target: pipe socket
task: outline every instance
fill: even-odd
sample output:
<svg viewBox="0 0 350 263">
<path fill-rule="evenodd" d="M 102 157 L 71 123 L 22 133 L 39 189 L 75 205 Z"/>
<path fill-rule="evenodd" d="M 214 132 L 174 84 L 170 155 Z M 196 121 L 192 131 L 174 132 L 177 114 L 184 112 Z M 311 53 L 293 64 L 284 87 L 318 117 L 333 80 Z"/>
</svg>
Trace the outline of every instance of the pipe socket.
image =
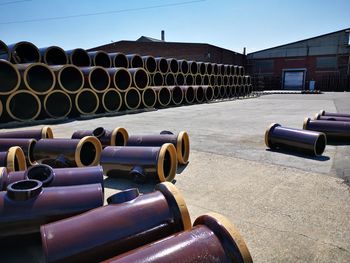
<svg viewBox="0 0 350 263">
<path fill-rule="evenodd" d="M 1 168 L 0 176 L 1 181 L 6 176 L 7 172 L 20 171 L 24 170 L 27 168 L 26 163 L 25 156 L 21 148 L 17 146 L 12 146 L 14 147 L 10 147 L 7 151 L 0 151 L 0 170 Z"/>
</svg>

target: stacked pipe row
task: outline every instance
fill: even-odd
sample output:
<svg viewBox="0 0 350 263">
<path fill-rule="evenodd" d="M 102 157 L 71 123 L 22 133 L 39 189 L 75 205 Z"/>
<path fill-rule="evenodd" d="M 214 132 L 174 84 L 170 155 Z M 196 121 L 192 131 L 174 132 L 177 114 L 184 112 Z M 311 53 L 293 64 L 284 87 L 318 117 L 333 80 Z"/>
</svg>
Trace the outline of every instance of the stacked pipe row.
<svg viewBox="0 0 350 263">
<path fill-rule="evenodd" d="M 208 214 L 198 217 L 192 226 L 186 203 L 177 189 L 171 182 L 175 176 L 177 163 L 184 164 L 188 162 L 189 154 L 189 137 L 185 131 L 175 135 L 166 130 L 157 135 L 131 135 L 123 128 L 107 130 L 100 127 L 93 130 L 82 130 L 74 132 L 71 139 L 54 138 L 51 128 L 46 126 L 39 130 L 16 131 L 0 133 L 0 156 L 8 156 L 9 149 L 16 148 L 22 156 L 7 163 L 10 158 L 3 158 L 0 173 L 0 241 L 5 243 L 7 238 L 22 238 L 24 234 L 41 234 L 42 251 L 46 262 L 80 262 L 105 260 L 109 262 L 169 262 L 173 258 L 179 258 L 183 262 L 211 262 L 215 257 L 221 262 L 252 262 L 251 256 L 243 239 L 233 225 L 223 216 L 216 214 Z M 104 198 L 104 175 L 111 177 L 126 178 L 139 182 L 151 181 L 159 183 L 153 192 L 140 195 L 137 189 L 129 189 L 110 196 L 107 200 L 108 205 L 103 206 Z"/>
<path fill-rule="evenodd" d="M 87 52 L 79 48 L 67 51 L 55 46 L 39 49 L 30 42 L 20 42 L 8 46 L 0 40 L 0 122 L 7 122 L 13 120 L 24 121 L 47 118 L 62 118 L 67 116 L 88 115 L 105 112 L 114 112 L 127 109 L 134 110 L 139 108 L 162 107 L 185 104 L 201 103 L 219 99 L 249 96 L 252 92 L 251 77 L 245 74 L 244 67 L 238 66 L 191 61 L 149 56 L 141 56 L 137 54 L 109 53 L 102 51 Z"/>
</svg>

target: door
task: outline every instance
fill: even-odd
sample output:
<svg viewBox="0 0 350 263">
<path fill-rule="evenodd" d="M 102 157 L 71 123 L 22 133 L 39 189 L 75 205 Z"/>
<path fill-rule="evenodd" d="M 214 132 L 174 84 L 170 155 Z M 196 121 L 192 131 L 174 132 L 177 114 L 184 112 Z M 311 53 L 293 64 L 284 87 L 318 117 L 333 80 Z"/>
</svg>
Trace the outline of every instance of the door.
<svg viewBox="0 0 350 263">
<path fill-rule="evenodd" d="M 305 76 L 306 70 L 302 69 L 297 69 L 299 70 L 293 69 L 285 69 L 287 70 L 283 70 L 283 84 L 282 88 L 285 90 L 304 90 L 305 78 Z"/>
</svg>

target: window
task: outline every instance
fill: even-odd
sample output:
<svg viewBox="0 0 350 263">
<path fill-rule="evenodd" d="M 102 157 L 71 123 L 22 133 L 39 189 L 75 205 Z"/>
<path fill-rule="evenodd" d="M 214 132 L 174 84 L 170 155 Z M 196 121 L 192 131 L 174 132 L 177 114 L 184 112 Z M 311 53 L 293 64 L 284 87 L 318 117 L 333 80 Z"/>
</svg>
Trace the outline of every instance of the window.
<svg viewBox="0 0 350 263">
<path fill-rule="evenodd" d="M 317 69 L 333 69 L 337 68 L 337 58 L 335 57 L 318 57 L 316 60 L 316 65 Z"/>
<path fill-rule="evenodd" d="M 253 65 L 254 69 L 254 72 L 258 73 L 263 72 L 272 72 L 274 69 L 274 60 L 255 60 Z"/>
</svg>

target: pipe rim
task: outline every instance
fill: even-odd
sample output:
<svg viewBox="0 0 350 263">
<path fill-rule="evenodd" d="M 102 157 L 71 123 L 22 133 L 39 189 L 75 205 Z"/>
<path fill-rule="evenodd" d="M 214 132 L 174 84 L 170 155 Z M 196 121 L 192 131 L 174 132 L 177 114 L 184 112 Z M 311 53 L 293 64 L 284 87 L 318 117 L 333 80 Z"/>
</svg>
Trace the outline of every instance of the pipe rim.
<svg viewBox="0 0 350 263">
<path fill-rule="evenodd" d="M 92 136 L 86 136 L 81 139 L 80 140 L 76 148 L 75 153 L 75 161 L 77 165 L 77 167 L 96 166 L 99 163 L 102 150 L 102 146 L 100 142 L 96 137 Z M 91 143 L 94 145 L 96 153 L 95 154 L 94 160 L 89 164 L 87 165 L 83 164 L 81 158 L 81 150 L 85 143 L 87 143 L 87 142 Z"/>
<path fill-rule="evenodd" d="M 176 147 L 177 153 L 177 158 L 179 163 L 182 164 L 187 164 L 188 162 L 190 151 L 190 145 L 189 136 L 187 132 L 186 131 L 182 131 L 178 134 L 177 139 Z"/>
<path fill-rule="evenodd" d="M 311 119 L 307 117 L 306 117 L 303 122 L 303 128 L 304 130 L 308 130 L 307 127 Z"/>
<path fill-rule="evenodd" d="M 22 78 L 24 82 L 27 89 L 38 95 L 45 95 L 49 93 L 54 89 L 56 82 L 56 78 L 53 72 L 49 66 L 43 63 L 39 63 L 31 63 L 25 70 Z M 35 90 L 29 85 L 28 78 L 28 73 L 32 68 L 37 67 L 39 67 L 37 66 L 46 68 L 51 75 L 52 79 L 52 85 L 47 90 L 43 91 L 39 91 Z"/>
<path fill-rule="evenodd" d="M 88 77 L 89 86 L 90 86 L 92 90 L 93 90 L 97 93 L 103 93 L 108 90 L 109 86 L 110 88 L 111 81 L 110 76 L 108 72 L 104 67 L 100 66 L 93 66 L 89 72 Z M 105 74 L 108 79 L 108 84 L 102 90 L 98 89 L 92 84 L 92 79 L 91 81 L 92 75 L 93 73 L 98 70 L 102 70 Z"/>
<path fill-rule="evenodd" d="M 119 91 L 112 89 L 108 89 L 107 91 L 103 93 L 102 98 L 102 105 L 105 111 L 110 112 L 114 112 L 119 111 L 122 106 L 122 97 Z M 105 99 L 107 95 L 110 92 L 117 94 L 118 94 L 120 103 L 119 102 L 119 106 L 115 109 L 112 110 L 107 107 L 106 104 Z"/>
<path fill-rule="evenodd" d="M 53 90 L 53 91 L 47 94 L 44 99 L 44 107 L 46 114 L 52 118 L 66 118 L 64 117 L 68 116 L 72 109 L 72 101 L 69 95 L 64 92 L 60 90 Z M 61 116 L 56 116 L 47 110 L 47 102 L 50 96 L 55 93 L 59 93 L 65 95 L 69 102 L 69 110 Z M 51 132 L 52 134 L 52 131 Z"/>
<path fill-rule="evenodd" d="M 157 165 L 157 170 L 158 178 L 160 182 L 164 182 L 166 181 L 171 182 L 175 178 L 177 166 L 177 157 L 176 150 L 174 145 L 170 143 L 166 143 L 161 146 L 161 147 L 158 154 Z M 168 153 L 170 157 L 170 162 L 171 162 L 170 166 L 170 170 L 168 174 L 166 176 L 164 173 L 164 165 L 165 157 L 166 153 Z"/>
<path fill-rule="evenodd" d="M 84 86 L 84 75 L 80 69 L 76 65 L 70 64 L 66 64 L 68 65 L 63 65 L 61 69 L 58 72 L 57 81 L 59 84 L 59 86 L 61 89 L 69 94 L 75 94 L 82 90 Z M 62 72 L 67 68 L 72 68 L 76 69 L 79 73 L 81 77 L 81 86 L 76 90 L 69 90 L 65 88 L 61 81 L 61 76 Z"/>
<path fill-rule="evenodd" d="M 53 132 L 50 126 L 44 126 L 41 131 L 41 138 L 44 139 L 52 139 L 54 138 L 53 133 Z"/>
<path fill-rule="evenodd" d="M 320 113 L 316 113 L 314 116 L 314 120 L 319 120 L 321 116 L 321 114 Z"/>
<path fill-rule="evenodd" d="M 274 148 L 269 142 L 270 132 L 276 127 L 282 126 L 281 125 L 277 123 L 273 123 L 271 124 L 270 124 L 267 128 L 265 132 L 265 144 L 268 148 L 272 149 Z"/>
<path fill-rule="evenodd" d="M 141 96 L 139 91 L 135 88 L 132 87 L 128 89 L 125 93 L 124 102 L 126 106 L 129 110 L 135 110 L 139 108 L 141 104 Z M 127 101 L 127 95 L 128 95 L 130 91 L 136 91 L 136 92 L 138 95 L 138 103 L 135 107 L 131 107 Z"/>
<path fill-rule="evenodd" d="M 165 86 L 163 86 L 159 91 L 157 95 L 158 99 L 158 103 L 163 107 L 167 107 L 170 103 L 172 99 L 171 96 L 172 98 L 172 94 L 169 88 Z M 167 90 L 168 94 L 169 94 L 169 97 L 168 102 L 167 100 L 164 104 L 161 100 L 161 95 L 160 95 L 163 90 Z"/>
<path fill-rule="evenodd" d="M 57 65 L 55 64 L 49 64 L 47 60 L 47 55 L 50 50 L 54 49 L 58 50 L 63 54 L 64 54 L 66 62 L 64 63 L 67 64 L 69 63 L 69 61 L 68 57 L 65 51 L 61 47 L 57 46 L 50 46 L 48 47 L 47 47 L 45 51 L 43 56 L 42 57 L 43 62 L 48 65 Z"/>
<path fill-rule="evenodd" d="M 40 61 L 41 59 L 41 55 L 39 50 L 37 46 L 32 43 L 28 41 L 22 41 L 15 43 L 10 51 L 11 54 L 10 55 L 11 59 L 17 64 L 28 63 L 35 63 Z M 19 45 L 27 45 L 34 49 L 37 54 L 37 59 L 34 61 L 30 62 L 26 61 L 24 62 L 17 60 L 17 56 L 13 56 L 12 54 L 14 50 L 15 52 Z"/>
<path fill-rule="evenodd" d="M 325 134 L 321 132 L 316 132 L 319 134 L 317 138 L 314 143 L 314 155 L 317 156 L 321 156 L 323 153 L 326 147 L 327 143 L 327 138 Z"/>
<path fill-rule="evenodd" d="M 217 235 L 222 242 L 226 241 L 223 247 L 229 247 L 231 251 L 237 249 L 240 257 L 242 258 L 244 263 L 253 263 L 252 257 L 246 244 L 243 238 L 236 227 L 231 223 L 229 219 L 222 215 L 214 212 L 210 212 L 201 216 L 196 219 L 193 225 L 204 225 L 213 231 L 215 235 Z M 232 257 L 237 253 L 230 253 L 231 260 L 235 260 Z M 237 262 L 241 262 L 240 259 L 237 259 Z"/>
<path fill-rule="evenodd" d="M 111 146 L 118 146 L 120 145 L 117 140 L 117 137 L 118 133 L 122 135 L 123 137 L 123 141 L 124 141 L 122 145 L 120 146 L 126 146 L 129 136 L 129 135 L 126 129 L 122 127 L 118 127 L 114 129 L 113 130 L 111 136 Z"/>
<path fill-rule="evenodd" d="M 94 114 L 97 110 L 99 106 L 99 99 L 97 94 L 92 90 L 86 89 L 82 89 L 82 90 L 78 92 L 75 98 L 75 105 L 79 113 L 85 115 Z M 91 93 L 95 96 L 96 100 L 96 107 L 90 112 L 85 112 L 82 110 L 81 109 L 78 102 L 79 100 L 79 96 L 85 92 Z"/>
<path fill-rule="evenodd" d="M 176 105 L 181 105 L 183 101 L 184 97 L 184 93 L 182 89 L 178 86 L 173 86 L 175 87 L 172 87 L 171 91 L 171 95 L 172 99 L 170 100 Z M 174 95 L 173 95 L 175 91 L 175 90 L 179 90 L 181 93 L 181 97 L 180 101 L 175 101 L 174 99 Z"/>
<path fill-rule="evenodd" d="M 41 111 L 41 103 L 39 97 L 35 94 L 27 90 L 18 90 L 10 95 L 7 99 L 6 104 L 6 110 L 12 119 L 19 121 L 28 121 L 36 119 L 39 115 Z M 10 104 L 12 99 L 18 94 L 20 94 L 21 93 L 26 93 L 31 95 L 36 101 L 38 106 L 38 110 L 36 114 L 31 118 L 29 119 L 22 119 L 14 115 L 13 114 L 10 109 Z"/>
<path fill-rule="evenodd" d="M 92 52 L 88 52 L 89 57 L 91 54 L 92 58 L 92 62 L 94 66 L 100 66 L 104 68 L 105 68 L 105 66 L 100 65 L 102 64 L 96 64 L 96 58 L 102 54 L 103 57 L 104 55 L 106 59 L 107 57 L 109 61 L 108 66 L 106 66 L 108 68 L 110 68 L 112 64 L 111 58 L 110 57 L 107 52 L 106 52 L 102 50 L 97 50 L 99 51 Z"/>
<path fill-rule="evenodd" d="M 176 207 L 180 213 L 181 217 L 182 224 L 183 230 L 190 230 L 191 228 L 191 221 L 188 209 L 185 201 L 182 195 L 175 185 L 169 182 L 164 182 L 160 183 L 155 186 L 155 190 L 157 190 L 161 192 L 166 198 L 170 196 L 172 198 L 175 200 L 177 207 Z"/>
<path fill-rule="evenodd" d="M 155 105 L 157 101 L 157 95 L 155 91 L 151 88 L 145 88 L 142 93 L 142 99 L 141 97 L 142 103 L 143 104 L 145 108 L 153 108 Z M 146 104 L 145 99 L 145 95 L 146 91 L 151 91 L 154 95 L 155 100 L 153 102 L 151 105 Z"/>
<path fill-rule="evenodd" d="M 7 156 L 7 165 L 6 167 L 8 172 L 21 171 L 26 170 L 27 168 L 25 156 L 23 151 L 20 147 L 16 146 L 9 148 Z M 17 170 L 17 166 L 18 164 L 18 168 Z"/>
<path fill-rule="evenodd" d="M 6 60 L 0 59 L 0 63 L 3 63 L 12 68 L 13 71 L 14 69 L 16 76 L 17 74 L 17 84 L 9 91 L 4 92 L 2 91 L 1 90 L 0 95 L 8 95 L 12 93 L 13 92 L 17 91 L 20 86 L 21 78 L 21 76 L 17 67 L 16 68 L 13 64 Z"/>
<path fill-rule="evenodd" d="M 149 86 L 149 75 L 146 70 L 145 70 L 142 68 L 135 68 L 134 73 L 132 75 L 132 80 L 135 85 L 137 89 L 142 90 L 143 90 Z M 141 72 L 142 70 L 145 75 L 146 75 L 147 79 L 145 87 L 141 88 L 136 82 L 136 73 Z M 129 72 L 130 74 L 130 71 Z"/>
<path fill-rule="evenodd" d="M 326 115 L 325 114 L 325 110 L 320 110 L 319 114 L 322 116 Z"/>
</svg>

